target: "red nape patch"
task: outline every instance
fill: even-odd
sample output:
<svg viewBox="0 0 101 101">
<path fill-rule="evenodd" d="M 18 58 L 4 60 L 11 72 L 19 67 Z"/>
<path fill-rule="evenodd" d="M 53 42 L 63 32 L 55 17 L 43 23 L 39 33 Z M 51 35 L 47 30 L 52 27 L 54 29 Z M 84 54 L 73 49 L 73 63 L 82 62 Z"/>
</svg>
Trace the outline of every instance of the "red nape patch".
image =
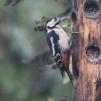
<svg viewBox="0 0 101 101">
<path fill-rule="evenodd" d="M 62 62 L 65 67 L 65 69 L 67 69 L 69 65 L 70 54 L 64 54 L 62 57 Z"/>
</svg>

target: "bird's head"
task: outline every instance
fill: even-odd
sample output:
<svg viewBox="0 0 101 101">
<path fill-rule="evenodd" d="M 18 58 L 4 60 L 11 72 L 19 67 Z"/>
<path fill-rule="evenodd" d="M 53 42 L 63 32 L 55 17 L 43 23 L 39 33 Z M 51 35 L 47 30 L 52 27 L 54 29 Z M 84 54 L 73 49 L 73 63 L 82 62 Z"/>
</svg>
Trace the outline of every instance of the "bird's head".
<svg viewBox="0 0 101 101">
<path fill-rule="evenodd" d="M 52 29 L 56 27 L 60 22 L 60 19 L 58 18 L 53 18 L 48 20 L 47 19 L 46 25 L 46 29 Z"/>
</svg>

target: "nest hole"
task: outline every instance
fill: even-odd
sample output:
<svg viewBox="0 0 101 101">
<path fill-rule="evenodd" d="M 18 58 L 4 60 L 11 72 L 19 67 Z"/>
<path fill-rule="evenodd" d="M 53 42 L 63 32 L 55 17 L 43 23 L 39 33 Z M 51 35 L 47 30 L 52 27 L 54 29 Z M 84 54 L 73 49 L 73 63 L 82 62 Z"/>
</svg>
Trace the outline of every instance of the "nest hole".
<svg viewBox="0 0 101 101">
<path fill-rule="evenodd" d="M 101 54 L 100 48 L 98 46 L 94 45 L 89 45 L 88 47 L 87 45 L 86 54 L 88 61 L 94 64 L 98 63 L 99 62 L 99 58 Z"/>
<path fill-rule="evenodd" d="M 91 18 L 95 18 L 99 15 L 100 11 L 100 8 L 97 2 L 95 1 L 86 1 L 84 5 L 84 8 L 85 16 Z"/>
</svg>

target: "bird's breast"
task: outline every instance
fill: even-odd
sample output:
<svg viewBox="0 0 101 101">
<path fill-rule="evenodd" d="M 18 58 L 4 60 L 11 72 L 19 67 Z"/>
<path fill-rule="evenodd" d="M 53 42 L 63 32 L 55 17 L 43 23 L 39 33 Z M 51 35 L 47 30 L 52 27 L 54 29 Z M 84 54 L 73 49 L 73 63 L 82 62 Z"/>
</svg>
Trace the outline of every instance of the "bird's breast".
<svg viewBox="0 0 101 101">
<path fill-rule="evenodd" d="M 70 49 L 70 36 L 68 35 L 67 34 L 63 29 L 57 28 L 59 29 L 55 29 L 56 34 L 57 33 L 59 37 L 59 41 L 58 42 L 60 46 L 62 52 L 63 52 Z"/>
</svg>

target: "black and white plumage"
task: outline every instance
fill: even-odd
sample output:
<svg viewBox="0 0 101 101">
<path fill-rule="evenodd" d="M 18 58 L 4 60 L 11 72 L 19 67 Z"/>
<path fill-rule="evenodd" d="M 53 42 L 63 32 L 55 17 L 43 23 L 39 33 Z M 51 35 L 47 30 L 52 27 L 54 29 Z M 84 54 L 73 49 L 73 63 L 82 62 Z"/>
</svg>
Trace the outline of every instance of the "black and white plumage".
<svg viewBox="0 0 101 101">
<path fill-rule="evenodd" d="M 70 52 L 71 40 L 70 36 L 67 35 L 67 34 L 59 24 L 60 23 L 60 19 L 58 18 L 52 18 L 54 19 L 49 19 L 51 20 L 47 21 L 46 25 L 46 29 L 47 33 L 46 34 L 47 38 L 47 42 L 52 53 L 55 61 L 61 72 L 62 76 L 64 76 L 64 72 L 67 72 L 68 75 L 71 81 L 72 81 L 72 76 L 69 70 L 69 64 Z"/>
</svg>

